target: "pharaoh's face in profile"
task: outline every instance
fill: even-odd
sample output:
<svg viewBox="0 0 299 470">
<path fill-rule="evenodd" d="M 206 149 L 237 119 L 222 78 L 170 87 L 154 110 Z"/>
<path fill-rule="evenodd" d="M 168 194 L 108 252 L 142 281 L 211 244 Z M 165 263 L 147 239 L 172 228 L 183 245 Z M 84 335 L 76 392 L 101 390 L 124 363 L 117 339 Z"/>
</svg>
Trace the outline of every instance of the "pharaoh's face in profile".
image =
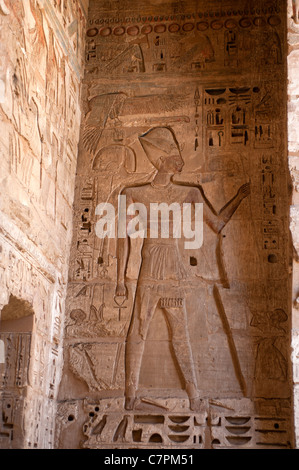
<svg viewBox="0 0 299 470">
<path fill-rule="evenodd" d="M 158 168 L 158 171 L 172 174 L 176 174 L 181 172 L 183 168 L 184 164 L 184 162 L 180 153 L 178 149 L 174 149 L 172 153 L 169 155 L 160 157 L 160 164 Z"/>
</svg>

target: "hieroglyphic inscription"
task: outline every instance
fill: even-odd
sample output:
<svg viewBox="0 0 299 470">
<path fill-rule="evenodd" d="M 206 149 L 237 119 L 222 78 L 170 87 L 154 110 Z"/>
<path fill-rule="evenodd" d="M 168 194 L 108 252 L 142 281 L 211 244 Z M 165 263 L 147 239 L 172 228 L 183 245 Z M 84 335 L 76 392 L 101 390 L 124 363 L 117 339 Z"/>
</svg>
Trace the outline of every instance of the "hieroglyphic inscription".
<svg viewBox="0 0 299 470">
<path fill-rule="evenodd" d="M 190 14 L 188 20 L 186 15 L 145 16 L 137 18 L 125 18 L 109 16 L 99 19 L 95 13 L 91 16 L 86 34 L 87 38 L 86 55 L 87 72 L 92 74 L 119 73 L 161 73 L 177 71 L 193 71 L 214 70 L 222 67 L 227 68 L 249 67 L 255 64 L 251 52 L 253 47 L 257 48 L 257 57 L 260 65 L 276 65 L 282 62 L 282 49 L 280 36 L 281 20 L 278 8 L 269 7 L 262 10 L 249 10 L 220 11 Z"/>
<path fill-rule="evenodd" d="M 275 416 L 253 414 L 250 409 L 236 410 L 232 408 L 233 402 L 228 400 L 225 403 L 211 400 L 205 403 L 206 409 L 199 413 L 187 413 L 184 409 L 170 412 L 168 408 L 173 408 L 173 401 L 169 399 L 163 403 L 153 402 L 154 410 L 145 412 L 142 408 L 134 413 L 122 415 L 113 411 L 109 413 L 106 401 L 102 404 L 94 402 L 85 404 L 85 413 L 89 416 L 83 426 L 83 433 L 85 437 L 82 448 L 99 448 L 103 445 L 108 445 L 109 448 L 125 448 L 132 445 L 142 448 L 168 448 L 219 449 L 223 448 L 244 449 L 254 446 L 261 449 L 274 448 L 290 448 L 290 441 L 291 437 L 287 427 L 290 418 L 287 411 L 275 413 Z M 243 407 L 247 408 L 248 404 L 243 402 Z M 115 405 L 110 402 L 113 409 Z"/>
</svg>

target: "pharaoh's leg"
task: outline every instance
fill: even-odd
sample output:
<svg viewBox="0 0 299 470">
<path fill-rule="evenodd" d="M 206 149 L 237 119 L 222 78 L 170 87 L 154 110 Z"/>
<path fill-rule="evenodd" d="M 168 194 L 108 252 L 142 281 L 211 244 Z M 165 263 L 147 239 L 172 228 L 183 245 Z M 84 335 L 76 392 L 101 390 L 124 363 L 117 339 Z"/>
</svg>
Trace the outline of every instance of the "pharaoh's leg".
<svg viewBox="0 0 299 470">
<path fill-rule="evenodd" d="M 166 317 L 170 328 L 172 345 L 174 353 L 185 382 L 185 388 L 189 398 L 190 404 L 190 408 L 193 410 L 197 410 L 201 402 L 197 388 L 197 383 L 192 353 L 187 324 L 187 315 L 184 307 L 178 308 L 169 308 L 165 309 Z"/>
<path fill-rule="evenodd" d="M 131 323 L 126 341 L 125 358 L 125 408 L 128 410 L 133 409 L 137 390 L 138 388 L 140 371 L 146 338 L 150 322 L 153 316 L 158 301 L 158 297 L 154 294 L 152 289 L 143 286 L 137 288 Z"/>
</svg>

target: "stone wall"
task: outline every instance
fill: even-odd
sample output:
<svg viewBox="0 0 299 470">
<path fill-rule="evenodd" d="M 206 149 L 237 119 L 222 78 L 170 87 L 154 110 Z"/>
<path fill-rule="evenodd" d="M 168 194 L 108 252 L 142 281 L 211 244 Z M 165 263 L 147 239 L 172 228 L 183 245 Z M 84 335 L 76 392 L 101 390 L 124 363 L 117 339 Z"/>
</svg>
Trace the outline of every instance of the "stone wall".
<svg viewBox="0 0 299 470">
<path fill-rule="evenodd" d="M 299 143 L 298 134 L 299 116 L 298 111 L 299 99 L 298 95 L 299 91 L 299 79 L 298 75 L 299 57 L 299 21 L 298 12 L 299 4 L 295 1 L 289 1 L 288 4 L 288 103 L 288 159 L 291 179 L 292 197 L 290 211 L 290 230 L 292 235 L 293 245 L 293 276 L 292 299 L 292 352 L 294 387 L 294 409 L 295 421 L 296 445 L 298 448 L 299 430 L 299 398 L 298 394 L 299 372 L 299 323 L 298 318 L 299 296 L 299 240 L 298 236 L 299 232 L 299 201 L 298 194 L 299 188 L 298 184 L 299 180 Z"/>
<path fill-rule="evenodd" d="M 0 211 L 0 307 L 6 320 L 0 323 L 1 347 L 5 349 L 4 363 L 0 364 L 1 371 L 0 398 L 1 413 L 0 424 L 0 447 L 53 448 L 55 406 L 57 387 L 61 372 L 61 340 L 68 265 L 72 228 L 72 208 L 81 112 L 80 101 L 80 84 L 84 62 L 84 41 L 88 4 L 87 0 L 25 0 L 0 0 L 0 7 L 0 174 L 1 188 Z M 32 328 L 24 330 L 20 318 L 27 318 L 29 310 L 34 317 Z"/>
<path fill-rule="evenodd" d="M 86 36 L 85 74 L 82 91 L 83 107 L 74 208 L 74 231 L 71 252 L 64 333 L 64 367 L 59 394 L 56 447 L 65 448 L 288 448 L 293 446 L 292 366 L 290 360 L 291 304 L 288 169 L 287 161 L 286 12 L 280 1 L 224 2 L 166 1 L 91 1 Z M 139 239 L 131 240 L 130 255 L 127 259 L 127 239 L 100 238 L 97 233 L 101 223 L 100 203 L 109 202 L 116 210 L 119 194 L 126 195 L 127 200 L 148 207 L 150 202 L 198 201 L 204 205 L 204 234 L 202 248 L 189 250 L 172 241 L 168 246 L 164 239 L 144 240 L 141 260 Z"/>
<path fill-rule="evenodd" d="M 0 313 L 0 448 L 281 448 L 298 447 L 298 346 L 299 342 L 298 307 L 298 82 L 299 6 L 297 0 L 289 0 L 287 11 L 279 0 L 259 1 L 209 1 L 103 1 L 89 0 L 0 0 Z M 143 249 L 143 262 L 140 256 L 140 240 L 133 240 L 123 287 L 118 269 L 124 258 L 119 239 L 100 239 L 96 233 L 101 214 L 95 210 L 101 202 L 110 202 L 117 212 L 118 194 L 145 205 L 153 200 L 162 201 L 158 182 L 162 136 L 184 161 L 184 169 L 174 175 L 170 187 L 178 202 L 183 194 L 196 194 L 208 215 L 201 249 L 165 248 L 165 239 Z M 218 234 L 209 228 L 225 221 Z"/>
</svg>

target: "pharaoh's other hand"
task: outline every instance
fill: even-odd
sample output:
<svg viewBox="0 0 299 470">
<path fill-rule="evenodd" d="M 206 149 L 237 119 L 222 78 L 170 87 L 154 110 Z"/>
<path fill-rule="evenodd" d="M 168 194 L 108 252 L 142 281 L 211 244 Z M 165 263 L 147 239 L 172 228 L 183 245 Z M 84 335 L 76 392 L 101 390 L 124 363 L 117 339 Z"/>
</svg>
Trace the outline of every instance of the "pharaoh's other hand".
<svg viewBox="0 0 299 470">
<path fill-rule="evenodd" d="M 250 183 L 245 183 L 239 188 L 238 193 L 239 197 L 242 199 L 246 198 L 250 193 Z"/>
<path fill-rule="evenodd" d="M 127 299 L 127 290 L 126 286 L 124 282 L 118 282 L 116 287 L 115 294 L 116 297 L 126 297 Z"/>
</svg>

